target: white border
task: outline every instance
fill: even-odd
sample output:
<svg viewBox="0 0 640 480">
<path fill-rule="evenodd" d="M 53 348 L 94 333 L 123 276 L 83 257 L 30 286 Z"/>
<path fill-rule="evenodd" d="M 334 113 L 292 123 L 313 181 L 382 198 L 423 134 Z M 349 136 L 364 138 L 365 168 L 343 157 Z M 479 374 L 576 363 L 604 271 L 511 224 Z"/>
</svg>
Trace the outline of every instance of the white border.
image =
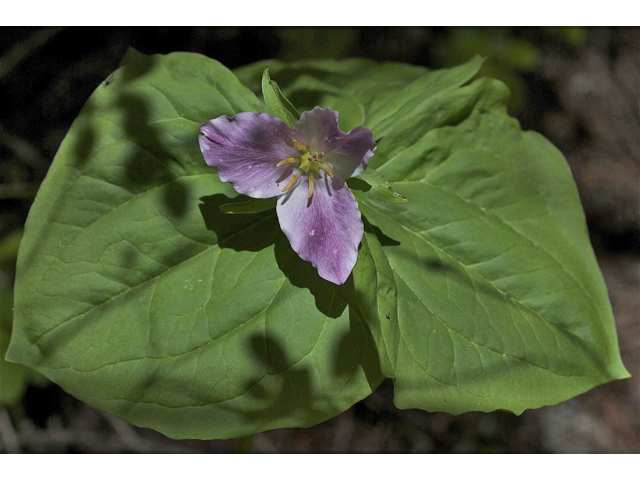
<svg viewBox="0 0 640 480">
<path fill-rule="evenodd" d="M 89 4 L 85 1 L 65 0 L 51 1 L 33 0 L 29 2 L 5 2 L 0 23 L 5 26 L 49 26 L 53 25 L 128 26 L 173 25 L 179 26 L 204 25 L 229 26 L 297 26 L 301 27 L 320 26 L 419 26 L 423 25 L 442 26 L 610 26 L 614 25 L 633 26 L 638 17 L 630 14 L 628 1 L 610 0 L 605 5 L 545 0 L 518 2 L 511 0 L 458 0 L 450 1 L 384 0 L 373 2 L 338 0 L 279 0 L 275 2 L 224 0 L 182 0 L 178 1 L 102 0 Z"/>
</svg>

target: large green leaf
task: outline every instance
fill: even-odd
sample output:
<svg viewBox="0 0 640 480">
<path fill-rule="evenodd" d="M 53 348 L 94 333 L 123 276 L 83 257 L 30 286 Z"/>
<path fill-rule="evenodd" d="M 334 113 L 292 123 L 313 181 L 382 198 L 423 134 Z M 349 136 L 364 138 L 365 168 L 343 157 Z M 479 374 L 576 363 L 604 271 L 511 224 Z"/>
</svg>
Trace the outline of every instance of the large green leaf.
<svg viewBox="0 0 640 480">
<path fill-rule="evenodd" d="M 361 210 L 378 235 L 366 235 L 354 277 L 380 354 L 383 373 L 394 379 L 396 404 L 401 408 L 418 408 L 459 413 L 467 411 L 504 409 L 519 413 L 526 409 L 557 403 L 605 382 L 629 376 L 621 364 L 610 303 L 588 237 L 584 216 L 568 166 L 560 153 L 538 134 L 521 131 L 517 122 L 506 115 L 505 106 L 509 94 L 500 82 L 484 79 L 436 98 L 405 118 L 380 144 L 372 162 L 389 181 L 394 190 L 409 200 L 400 206 L 359 197 Z M 374 299 L 368 291 L 369 284 L 380 286 Z"/>
<path fill-rule="evenodd" d="M 247 435 L 270 428 L 312 425 L 336 415 L 368 395 L 381 381 L 377 354 L 361 315 L 352 306 L 353 284 L 338 287 L 320 279 L 311 265 L 298 258 L 279 229 L 274 210 L 254 215 L 224 215 L 219 209 L 237 195 L 230 185 L 220 183 L 214 170 L 205 165 L 197 144 L 198 125 L 212 118 L 265 107 L 220 63 L 192 53 L 147 57 L 131 51 L 113 77 L 95 91 L 62 144 L 31 211 L 20 252 L 15 297 L 15 328 L 7 358 L 33 367 L 82 400 L 137 425 L 154 428 L 174 438 L 220 438 Z"/>
</svg>

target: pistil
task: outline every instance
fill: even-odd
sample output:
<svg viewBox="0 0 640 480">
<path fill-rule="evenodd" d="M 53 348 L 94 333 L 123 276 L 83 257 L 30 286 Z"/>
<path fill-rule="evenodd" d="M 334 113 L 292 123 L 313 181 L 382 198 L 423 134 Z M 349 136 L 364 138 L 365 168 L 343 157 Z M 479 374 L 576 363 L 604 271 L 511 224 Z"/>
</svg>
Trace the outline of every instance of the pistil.
<svg viewBox="0 0 640 480">
<path fill-rule="evenodd" d="M 312 198 L 314 190 L 315 180 L 315 176 L 322 167 L 326 174 L 333 178 L 334 174 L 330 171 L 328 166 L 323 163 L 321 159 L 325 156 L 324 152 L 316 152 L 312 154 L 306 150 L 309 148 L 292 138 L 292 143 L 295 149 L 300 152 L 298 160 L 292 157 L 280 161 L 275 165 L 279 167 L 291 164 L 297 164 L 298 169 L 297 174 L 308 176 L 308 193 L 307 198 Z M 298 179 L 297 175 L 293 174 L 289 181 L 282 192 L 286 192 L 292 188 Z"/>
</svg>

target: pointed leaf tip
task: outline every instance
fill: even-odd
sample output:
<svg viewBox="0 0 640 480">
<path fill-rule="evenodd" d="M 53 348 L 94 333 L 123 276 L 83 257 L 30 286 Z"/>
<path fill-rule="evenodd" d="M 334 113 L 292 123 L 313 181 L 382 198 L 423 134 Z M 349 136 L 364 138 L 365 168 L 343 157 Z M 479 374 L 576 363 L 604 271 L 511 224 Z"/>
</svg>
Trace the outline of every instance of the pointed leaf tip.
<svg viewBox="0 0 640 480">
<path fill-rule="evenodd" d="M 267 109 L 268 113 L 281 119 L 288 125 L 291 127 L 300 117 L 299 113 L 287 98 L 282 93 L 277 83 L 270 79 L 269 71 L 269 67 L 266 67 L 262 76 L 262 91 Z"/>
<path fill-rule="evenodd" d="M 369 167 L 358 176 L 348 180 L 349 187 L 359 194 L 369 199 L 387 203 L 403 204 L 407 202 L 407 198 L 395 192 L 389 183 L 379 172 Z"/>
</svg>

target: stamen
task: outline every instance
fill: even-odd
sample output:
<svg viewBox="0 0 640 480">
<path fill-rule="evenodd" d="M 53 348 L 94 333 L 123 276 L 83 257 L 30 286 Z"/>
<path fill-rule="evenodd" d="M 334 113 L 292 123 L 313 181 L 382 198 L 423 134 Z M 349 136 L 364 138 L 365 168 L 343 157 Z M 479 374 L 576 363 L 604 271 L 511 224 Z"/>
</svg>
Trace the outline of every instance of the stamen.
<svg viewBox="0 0 640 480">
<path fill-rule="evenodd" d="M 322 159 L 325 155 L 323 152 L 319 152 L 318 154 L 317 152 L 317 157 L 318 159 Z"/>
<path fill-rule="evenodd" d="M 307 198 L 311 198 L 313 193 L 314 187 L 314 178 L 313 176 L 309 176 L 309 189 L 308 193 Z"/>
<path fill-rule="evenodd" d="M 293 186 L 297 179 L 297 177 L 294 173 L 288 183 L 282 191 L 283 193 L 290 189 Z"/>
<path fill-rule="evenodd" d="M 325 165 L 324 168 L 325 172 L 332 178 L 334 177 L 333 173 L 330 171 L 327 165 Z"/>
<path fill-rule="evenodd" d="M 294 148 L 299 151 L 301 151 L 307 148 L 306 146 L 297 141 L 297 140 L 294 139 L 292 140 Z"/>
<path fill-rule="evenodd" d="M 276 164 L 278 165 L 275 166 L 280 167 L 287 164 L 291 164 L 295 162 L 294 158 L 289 158 L 284 160 L 283 160 Z"/>
</svg>

